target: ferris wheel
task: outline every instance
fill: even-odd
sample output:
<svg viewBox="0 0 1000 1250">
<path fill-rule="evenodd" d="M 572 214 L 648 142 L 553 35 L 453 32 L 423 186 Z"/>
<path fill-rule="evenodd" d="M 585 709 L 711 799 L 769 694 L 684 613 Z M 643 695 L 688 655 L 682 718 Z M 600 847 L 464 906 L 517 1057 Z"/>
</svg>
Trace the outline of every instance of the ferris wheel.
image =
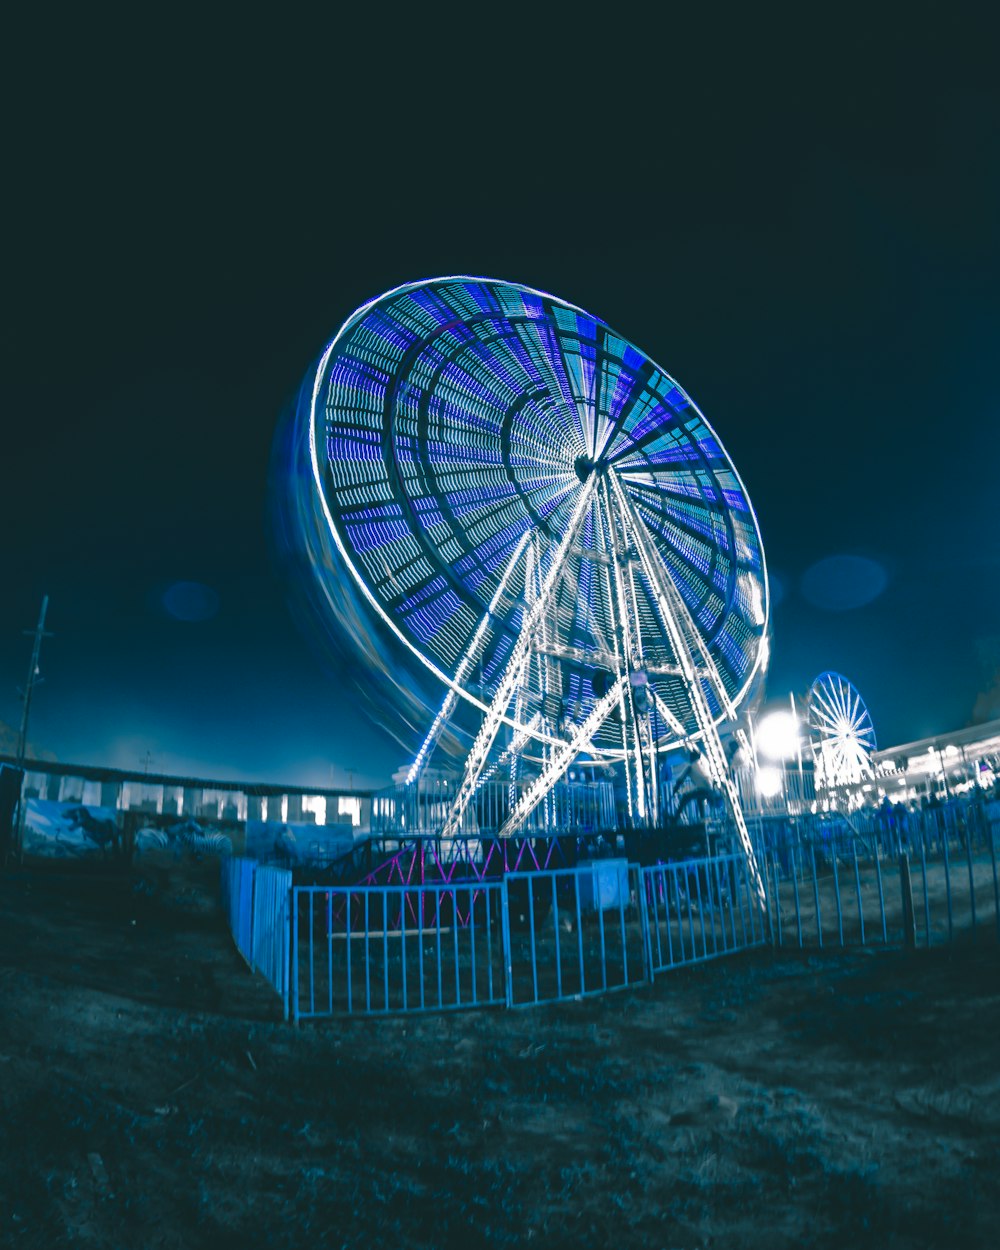
<svg viewBox="0 0 1000 1250">
<path fill-rule="evenodd" d="M 481 720 L 444 834 L 455 828 L 486 773 L 500 765 L 528 781 L 501 834 L 513 832 L 578 757 L 625 765 L 632 819 L 640 825 L 657 817 L 657 753 L 697 739 L 720 786 L 732 785 L 718 732 L 762 676 L 766 664 L 769 602 L 764 555 L 757 521 L 738 473 L 699 409 L 666 371 L 602 321 L 552 295 L 492 278 L 446 277 L 398 287 L 356 310 L 325 350 L 312 378 L 308 436 L 316 498 L 344 566 L 373 611 L 447 689 L 409 776 L 418 777 L 460 699 L 478 709 Z"/>
<path fill-rule="evenodd" d="M 859 783 L 874 776 L 871 757 L 876 748 L 876 739 L 872 718 L 860 694 L 851 681 L 836 672 L 826 670 L 813 681 L 807 697 L 808 726 L 819 784 L 828 788 Z"/>
</svg>

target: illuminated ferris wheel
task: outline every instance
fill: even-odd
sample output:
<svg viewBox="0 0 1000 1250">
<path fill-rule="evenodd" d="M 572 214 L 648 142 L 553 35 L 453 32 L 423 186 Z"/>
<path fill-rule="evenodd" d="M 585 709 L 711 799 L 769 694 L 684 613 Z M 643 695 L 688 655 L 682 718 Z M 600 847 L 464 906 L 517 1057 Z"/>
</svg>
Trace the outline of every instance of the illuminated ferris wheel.
<svg viewBox="0 0 1000 1250">
<path fill-rule="evenodd" d="M 833 671 L 825 671 L 814 680 L 807 696 L 808 724 L 818 783 L 827 788 L 860 783 L 873 777 L 872 754 L 876 749 L 876 739 L 872 718 L 858 690 L 848 679 Z"/>
<path fill-rule="evenodd" d="M 690 398 L 662 368 L 600 320 L 558 298 L 523 286 L 486 278 L 446 277 L 399 287 L 355 311 L 323 353 L 313 379 L 309 421 L 310 456 L 317 498 L 344 565 L 372 609 L 448 689 L 409 775 L 417 778 L 461 698 L 482 717 L 445 830 L 453 832 L 483 779 L 501 768 L 524 783 L 500 835 L 514 832 L 578 757 L 625 765 L 631 816 L 639 826 L 657 818 L 657 753 L 697 739 L 720 788 L 733 788 L 718 732 L 761 676 L 767 659 L 768 589 L 759 528 L 743 484 L 717 437 Z"/>
</svg>

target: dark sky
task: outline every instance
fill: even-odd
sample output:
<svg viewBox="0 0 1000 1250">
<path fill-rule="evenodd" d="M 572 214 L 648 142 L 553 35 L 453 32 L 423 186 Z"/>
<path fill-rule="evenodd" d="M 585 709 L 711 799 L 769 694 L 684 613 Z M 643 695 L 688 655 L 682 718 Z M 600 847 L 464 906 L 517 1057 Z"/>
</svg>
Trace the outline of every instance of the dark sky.
<svg viewBox="0 0 1000 1250">
<path fill-rule="evenodd" d="M 543 30 L 536 11 L 430 26 L 431 13 L 413 8 L 405 26 L 388 9 L 362 25 L 136 24 L 135 14 L 15 25 L 7 50 L 4 446 L 0 515 L 7 571 L 0 606 L 0 719 L 16 725 L 31 626 L 43 592 L 52 599 L 31 737 L 61 758 L 136 767 L 148 750 L 155 768 L 316 783 L 385 779 L 403 753 L 382 731 L 359 721 L 350 693 L 294 622 L 267 543 L 266 478 L 274 426 L 310 363 L 356 305 L 401 282 L 458 271 L 500 277 L 547 289 L 597 314 L 663 364 L 694 397 L 732 454 L 757 510 L 776 593 L 770 695 L 800 692 L 825 667 L 850 675 L 867 699 L 883 746 L 1000 713 L 1000 561 L 998 531 L 1000 276 L 1000 78 L 987 6 L 905 4 L 802 14 L 810 5 L 734 19 L 728 7 L 703 8 L 700 30 L 676 17 L 647 26 L 627 7 L 605 15 L 606 30 L 568 6 Z M 879 587 L 839 581 L 821 561 L 844 554 L 876 563 L 886 584 L 871 602 L 845 609 Z M 207 620 L 178 621 L 163 608 L 163 592 L 178 581 L 208 586 Z"/>
</svg>

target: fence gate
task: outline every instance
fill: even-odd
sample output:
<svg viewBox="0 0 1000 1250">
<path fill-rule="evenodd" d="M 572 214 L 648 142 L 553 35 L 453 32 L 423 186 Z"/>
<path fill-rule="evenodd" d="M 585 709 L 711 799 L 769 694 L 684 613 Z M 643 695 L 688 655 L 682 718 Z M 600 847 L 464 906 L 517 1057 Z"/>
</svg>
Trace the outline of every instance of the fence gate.
<svg viewBox="0 0 1000 1250">
<path fill-rule="evenodd" d="M 506 954 L 506 1002 L 512 1007 L 593 995 L 647 981 L 647 974 L 638 869 L 622 859 L 597 861 L 570 869 L 533 873 L 510 873 L 505 876 L 504 943 Z"/>
<path fill-rule="evenodd" d="M 650 966 L 654 975 L 680 965 L 703 961 L 761 944 L 769 939 L 766 921 L 758 905 L 756 894 L 750 881 L 745 858 L 740 853 L 645 867 L 640 870 L 645 911 Z"/>
<path fill-rule="evenodd" d="M 292 1014 L 294 1020 L 357 1012 L 375 1014 L 481 1007 L 505 1002 L 502 926 L 502 881 L 478 881 L 459 884 L 346 887 L 300 886 L 292 889 Z"/>
</svg>

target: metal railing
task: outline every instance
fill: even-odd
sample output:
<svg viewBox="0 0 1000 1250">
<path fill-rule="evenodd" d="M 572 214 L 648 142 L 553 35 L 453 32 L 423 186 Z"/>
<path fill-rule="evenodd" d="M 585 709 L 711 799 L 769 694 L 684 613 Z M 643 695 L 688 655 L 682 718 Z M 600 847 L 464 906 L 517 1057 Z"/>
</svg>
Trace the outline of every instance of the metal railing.
<svg viewBox="0 0 1000 1250">
<path fill-rule="evenodd" d="M 509 873 L 504 879 L 504 943 L 506 954 L 506 1006 L 514 1007 L 590 996 L 648 981 L 644 920 L 638 867 L 612 858 L 568 869 L 534 873 Z"/>
<path fill-rule="evenodd" d="M 291 1012 L 294 1020 L 358 1012 L 376 1014 L 481 1007 L 505 1002 L 502 927 L 503 882 L 475 881 L 450 885 L 393 885 L 333 888 L 297 885 L 291 892 Z"/>
<path fill-rule="evenodd" d="M 222 861 L 221 874 L 222 901 L 235 944 L 252 971 L 260 972 L 282 998 L 284 1019 L 289 1019 L 289 934 L 288 911 L 292 887 L 291 871 L 261 866 L 254 860 L 238 857 L 228 857 Z"/>
<path fill-rule="evenodd" d="M 374 834 L 401 836 L 439 833 L 447 824 L 460 779 L 423 775 L 413 784 L 399 784 L 379 792 L 373 798 L 371 828 Z M 617 825 L 613 785 L 606 781 L 564 781 L 555 785 L 542 803 L 528 816 L 520 832 L 525 836 L 550 835 L 560 832 L 593 833 L 615 829 Z M 494 835 L 504 823 L 528 783 L 492 779 L 482 782 L 463 814 L 460 832 L 465 835 Z"/>
<path fill-rule="evenodd" d="M 750 881 L 746 860 L 741 854 L 731 854 L 711 858 L 644 867 L 641 872 L 650 965 L 654 974 L 685 964 L 699 962 L 762 944 L 770 939 L 770 930 Z"/>
<path fill-rule="evenodd" d="M 759 860 L 766 880 L 767 908 L 760 907 L 742 854 L 728 853 L 644 866 L 612 859 L 555 867 L 531 853 L 530 871 L 503 862 L 503 876 L 493 877 L 463 859 L 447 864 L 447 872 L 468 871 L 466 879 L 411 880 L 428 869 L 422 857 L 396 862 L 388 880 L 371 879 L 352 885 L 293 885 L 291 874 L 234 859 L 223 865 L 224 896 L 236 945 L 283 996 L 286 1014 L 297 1020 L 348 1014 L 386 1014 L 497 1006 L 518 1007 L 590 996 L 639 984 L 673 969 L 772 943 L 776 946 L 930 945 L 988 931 L 1000 938 L 1000 876 L 997 866 L 1000 808 L 977 802 L 911 812 L 908 822 L 870 813 L 858 829 L 826 816 L 758 830 Z"/>
<path fill-rule="evenodd" d="M 237 857 L 227 857 L 222 860 L 221 874 L 223 906 L 226 912 L 231 933 L 237 948 L 247 962 L 252 967 L 253 952 L 252 945 L 253 917 L 253 881 L 257 866 L 255 861 Z"/>
<path fill-rule="evenodd" d="M 288 1015 L 289 973 L 289 907 L 292 885 L 292 873 L 287 870 L 263 866 L 257 868 L 254 879 L 251 941 L 252 953 L 251 965 L 254 971 L 259 971 L 282 997 L 285 1019 Z"/>
<path fill-rule="evenodd" d="M 1000 938 L 1000 881 L 997 864 L 1000 829 L 996 824 L 967 822 L 963 828 L 925 827 L 885 852 L 878 841 L 871 851 L 859 843 L 803 844 L 769 852 L 767 866 L 772 927 L 776 944 L 806 946 L 891 944 L 930 946 L 943 941 L 953 941 L 958 933 L 968 933 L 973 939 L 987 928 Z"/>
</svg>

